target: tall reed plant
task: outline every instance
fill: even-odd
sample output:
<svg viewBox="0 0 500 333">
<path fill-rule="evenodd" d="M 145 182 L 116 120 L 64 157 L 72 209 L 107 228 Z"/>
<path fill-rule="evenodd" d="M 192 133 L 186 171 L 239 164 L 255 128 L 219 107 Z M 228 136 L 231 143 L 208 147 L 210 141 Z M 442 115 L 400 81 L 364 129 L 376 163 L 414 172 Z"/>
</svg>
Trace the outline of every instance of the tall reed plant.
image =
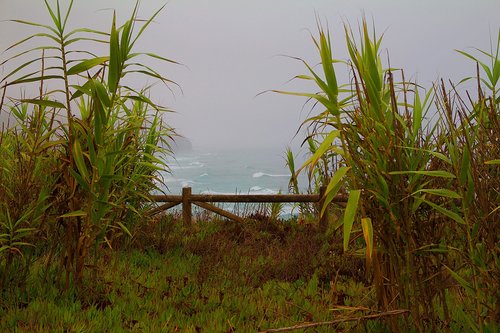
<svg viewBox="0 0 500 333">
<path fill-rule="evenodd" d="M 23 167 L 32 172 L 38 171 L 34 163 L 46 155 L 53 166 L 41 173 L 56 181 L 43 181 L 48 188 L 38 200 L 50 203 L 53 229 L 62 229 L 59 254 L 61 263 L 66 273 L 64 288 L 68 289 L 72 281 L 77 288 L 81 285 L 85 268 L 92 248 L 96 257 L 101 245 L 113 246 L 113 241 L 122 235 L 132 236 L 134 225 L 143 219 L 150 193 L 160 184 L 159 171 L 168 169 L 161 155 L 170 153 L 167 141 L 174 133 L 163 122 L 162 114 L 170 110 L 150 100 L 148 87 L 138 89 L 125 83 L 125 78 L 130 75 L 152 78 L 167 85 L 174 83 L 143 62 L 144 57 L 170 63 L 174 61 L 152 53 L 139 53 L 134 51 L 135 44 L 163 7 L 146 20 L 138 19 L 138 3 L 127 21 L 119 27 L 114 12 L 110 32 L 104 32 L 86 28 L 67 30 L 73 2 L 69 2 L 66 11 L 61 10 L 59 0 L 53 7 L 45 0 L 46 8 L 51 20 L 50 25 L 13 19 L 15 23 L 36 27 L 42 31 L 25 38 L 11 46 L 8 50 L 18 49 L 31 40 L 44 41 L 39 45 L 16 53 L 3 62 L 9 64 L 31 54 L 33 58 L 18 65 L 2 79 L 3 90 L 20 85 L 38 84 L 40 93 L 34 98 L 10 99 L 12 112 L 23 112 L 23 117 L 31 117 L 30 126 L 25 126 L 22 118 L 16 116 L 16 125 L 6 136 L 12 139 L 11 131 L 22 134 L 16 138 L 31 137 L 31 127 L 41 127 L 30 145 L 10 147 L 5 139 L 2 143 L 2 148 L 18 154 L 36 157 L 33 163 L 23 162 Z M 88 44 L 107 45 L 108 54 L 97 55 L 89 51 Z M 12 156 L 1 170 L 11 171 L 7 163 L 20 160 Z M 29 204 L 17 215 L 24 216 L 30 208 Z M 20 191 L 29 191 L 29 186 L 19 185 Z M 29 72 L 34 63 L 40 66 L 38 70 Z M 86 43 L 86 49 L 78 49 L 79 43 Z M 11 175 L 18 178 L 19 172 Z M 43 56 L 34 55 L 41 52 Z"/>
<path fill-rule="evenodd" d="M 487 76 L 486 80 L 478 77 L 478 100 L 466 100 L 459 96 L 454 86 L 448 89 L 442 84 L 424 91 L 417 83 L 406 79 L 402 70 L 384 67 L 380 56 L 381 40 L 364 20 L 357 35 L 346 24 L 345 35 L 349 58 L 347 62 L 333 60 L 330 33 L 318 24 L 319 36 L 312 38 L 321 59 L 321 72 L 303 61 L 309 73 L 296 78 L 314 82 L 320 91 L 313 93 L 277 91 L 285 94 L 302 96 L 314 101 L 320 113 L 306 120 L 303 125 L 309 128 L 318 146 L 300 170 L 315 170 L 325 161 L 335 161 L 326 165 L 332 174 L 328 182 L 322 214 L 340 190 L 348 192 L 349 197 L 342 221 L 344 250 L 348 250 L 352 233 L 361 233 L 365 241 L 365 257 L 377 295 L 379 309 L 387 310 L 401 308 L 408 309 L 412 315 L 403 321 L 391 318 L 387 323 L 394 332 L 413 327 L 418 331 L 434 330 L 451 320 L 450 301 L 452 286 L 457 283 L 468 292 L 475 306 L 464 306 L 462 318 L 472 330 L 479 331 L 494 327 L 498 317 L 498 310 L 493 297 L 484 293 L 498 274 L 498 219 L 498 157 L 500 151 L 498 143 L 498 77 L 500 70 L 497 50 L 495 54 L 481 52 L 491 60 L 491 66 L 478 62 Z M 350 75 L 350 83 L 339 85 L 334 64 L 345 63 Z M 488 96 L 481 87 L 482 83 L 488 87 Z"/>
</svg>

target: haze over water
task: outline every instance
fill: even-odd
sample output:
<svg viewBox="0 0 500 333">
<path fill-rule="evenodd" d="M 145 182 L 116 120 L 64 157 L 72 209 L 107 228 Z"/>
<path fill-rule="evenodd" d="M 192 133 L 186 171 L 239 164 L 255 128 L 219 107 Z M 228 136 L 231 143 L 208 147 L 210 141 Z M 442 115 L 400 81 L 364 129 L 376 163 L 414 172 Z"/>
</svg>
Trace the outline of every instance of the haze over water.
<svg viewBox="0 0 500 333">
<path fill-rule="evenodd" d="M 378 34 L 385 33 L 382 48 L 386 61 L 388 52 L 392 67 L 405 68 L 407 77 L 415 77 L 426 87 L 440 76 L 457 80 L 475 73 L 474 63 L 457 54 L 453 49 L 490 48 L 490 30 L 494 39 L 497 33 L 500 0 L 442 0 L 438 1 L 364 0 L 343 1 L 333 0 L 170 0 L 136 46 L 136 51 L 150 51 L 180 62 L 186 66 L 167 65 L 154 62 L 160 72 L 178 83 L 183 92 L 172 86 L 173 94 L 158 85 L 153 98 L 170 107 L 178 113 L 164 117 L 182 134 L 190 138 L 196 146 L 249 148 L 254 147 L 285 147 L 291 143 L 298 145 L 304 137 L 292 140 L 300 123 L 308 115 L 309 105 L 302 110 L 304 99 L 269 93 L 256 97 L 260 92 L 271 89 L 314 92 L 316 88 L 297 82 L 286 82 L 296 75 L 306 73 L 302 63 L 278 55 L 299 56 L 315 65 L 319 61 L 309 34 L 316 32 L 316 16 L 330 27 L 334 48 L 334 58 L 347 59 L 342 22 L 350 23 L 355 29 L 364 14 L 369 21 L 374 21 Z M 84 26 L 109 31 L 112 15 L 112 9 L 116 9 L 119 24 L 127 19 L 136 1 L 110 0 L 75 0 L 73 14 L 70 20 L 71 28 Z M 49 19 L 43 1 L 23 0 L 0 0 L 0 21 L 17 18 L 48 23 Z M 10 22 L 0 22 L 0 49 L 4 50 L 13 43 L 35 30 Z M 147 18 L 166 2 L 143 0 L 140 4 L 141 17 Z M 340 82 L 348 82 L 347 74 L 342 65 L 338 65 Z M 136 82 L 140 87 L 152 82 Z M 0 75 L 4 75 L 7 69 L 0 68 Z M 65 6 L 69 1 L 60 1 Z"/>
</svg>

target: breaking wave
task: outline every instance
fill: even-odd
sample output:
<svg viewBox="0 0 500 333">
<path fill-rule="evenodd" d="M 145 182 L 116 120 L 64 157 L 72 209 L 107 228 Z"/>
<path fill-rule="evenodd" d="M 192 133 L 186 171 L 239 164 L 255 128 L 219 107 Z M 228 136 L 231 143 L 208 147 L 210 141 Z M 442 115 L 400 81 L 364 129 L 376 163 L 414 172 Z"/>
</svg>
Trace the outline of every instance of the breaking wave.
<svg viewBox="0 0 500 333">
<path fill-rule="evenodd" d="M 288 174 L 270 174 L 262 172 L 257 172 L 252 175 L 253 178 L 270 177 L 290 177 L 290 175 Z"/>
</svg>

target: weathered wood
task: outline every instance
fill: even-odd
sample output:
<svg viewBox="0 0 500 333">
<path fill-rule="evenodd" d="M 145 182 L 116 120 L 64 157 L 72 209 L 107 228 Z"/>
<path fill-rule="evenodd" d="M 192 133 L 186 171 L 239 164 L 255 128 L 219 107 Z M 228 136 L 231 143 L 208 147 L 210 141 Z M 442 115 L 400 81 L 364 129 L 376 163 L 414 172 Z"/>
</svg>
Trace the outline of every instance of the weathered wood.
<svg viewBox="0 0 500 333">
<path fill-rule="evenodd" d="M 205 202 L 216 202 L 239 203 L 273 203 L 280 202 L 284 203 L 313 202 L 311 203 L 318 202 L 321 198 L 319 194 L 276 194 L 272 195 L 262 194 L 253 195 L 249 194 L 192 194 L 190 197 L 190 201 Z M 150 197 L 152 201 L 163 202 L 177 202 L 179 203 L 183 201 L 183 197 L 179 195 L 151 195 Z M 335 196 L 332 201 L 338 203 L 347 202 L 347 196 Z"/>
<path fill-rule="evenodd" d="M 191 197 L 191 193 L 192 191 L 190 187 L 184 187 L 182 190 L 182 195 L 183 215 L 183 219 L 185 226 L 191 226 L 192 222 L 192 209 L 190 197 Z"/>
<path fill-rule="evenodd" d="M 326 187 L 322 187 L 320 194 L 286 194 L 264 195 L 238 194 L 231 195 L 225 194 L 192 194 L 192 190 L 189 186 L 182 189 L 182 195 L 150 195 L 151 200 L 158 202 L 165 202 L 167 203 L 151 211 L 148 215 L 153 215 L 160 211 L 171 208 L 181 203 L 183 207 L 182 211 L 184 224 L 189 227 L 192 223 L 192 203 L 228 218 L 240 222 L 244 221 L 241 217 L 221 209 L 213 205 L 207 203 L 217 202 L 236 203 L 301 203 L 308 202 L 317 204 L 320 212 L 324 204 L 325 194 Z M 322 229 L 327 229 L 329 218 L 327 209 L 323 215 L 319 217 L 319 224 Z M 332 202 L 344 205 L 347 201 L 347 196 L 339 195 L 333 198 Z"/>
<path fill-rule="evenodd" d="M 152 201 L 161 202 L 174 202 L 181 203 L 182 201 L 182 196 L 180 195 L 151 195 L 149 196 Z"/>
<path fill-rule="evenodd" d="M 191 196 L 192 201 L 207 202 L 217 202 L 240 203 L 269 203 L 284 202 L 282 203 L 291 202 L 318 202 L 320 196 L 316 194 L 286 194 L 264 195 L 258 195 L 244 194 L 238 195 L 218 194 L 210 195 L 196 194 Z"/>
<path fill-rule="evenodd" d="M 399 310 L 392 310 L 385 312 L 378 313 L 360 316 L 352 316 L 331 321 L 316 322 L 312 322 L 294 325 L 294 326 L 278 328 L 274 329 L 268 329 L 259 333 L 283 332 L 287 332 L 297 330 L 306 330 L 309 328 L 313 328 L 323 326 L 329 326 L 336 325 L 342 323 L 355 321 L 359 322 L 369 320 L 376 319 L 388 316 L 396 316 L 408 313 L 411 311 L 404 309 Z"/>
<path fill-rule="evenodd" d="M 195 201 L 192 203 L 200 207 L 213 212 L 220 215 L 237 222 L 244 222 L 244 219 L 236 215 L 210 204 L 202 202 Z"/>
<path fill-rule="evenodd" d="M 328 226 L 329 216 L 328 208 L 326 209 L 325 210 L 323 214 L 321 214 L 321 212 L 325 203 L 325 198 L 326 188 L 327 187 L 323 186 L 320 189 L 320 199 L 318 203 L 319 221 L 319 226 L 321 230 L 326 230 Z"/>
<path fill-rule="evenodd" d="M 153 216 L 163 211 L 167 210 L 176 206 L 180 204 L 182 202 L 168 202 L 166 203 L 161 205 L 151 210 L 146 213 L 147 216 Z"/>
</svg>

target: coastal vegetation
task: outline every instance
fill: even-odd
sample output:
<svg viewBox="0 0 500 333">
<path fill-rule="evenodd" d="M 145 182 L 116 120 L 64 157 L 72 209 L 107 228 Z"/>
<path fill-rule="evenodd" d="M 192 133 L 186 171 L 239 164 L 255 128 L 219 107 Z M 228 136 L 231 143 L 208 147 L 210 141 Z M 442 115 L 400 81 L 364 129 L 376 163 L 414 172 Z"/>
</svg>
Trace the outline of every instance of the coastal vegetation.
<svg viewBox="0 0 500 333">
<path fill-rule="evenodd" d="M 279 92 L 309 98 L 320 111 L 301 124 L 309 130 L 308 142 L 311 156 L 298 171 L 306 170 L 315 181 L 327 186 L 324 211 L 337 193 L 348 193 L 349 200 L 341 218 L 344 251 L 348 251 L 352 234 L 364 237 L 366 266 L 376 294 L 379 310 L 408 309 L 411 314 L 401 323 L 400 318 L 388 318 L 387 323 L 392 330 L 436 331 L 440 322 L 451 322 L 450 306 L 460 298 L 462 305 L 461 316 L 467 323 L 467 329 L 476 332 L 495 331 L 499 320 L 498 293 L 499 253 L 500 189 L 499 185 L 500 141 L 500 86 L 500 30 L 494 48 L 489 52 L 477 50 L 478 55 L 457 51 L 476 63 L 476 76 L 467 78 L 456 84 L 441 80 L 425 91 L 418 83 L 405 78 L 403 70 L 384 66 L 380 56 L 382 38 L 364 21 L 357 36 L 347 24 L 344 29 L 349 55 L 348 61 L 333 60 L 330 34 L 318 23 L 319 37 L 312 37 L 321 59 L 320 71 L 303 61 L 308 73 L 295 78 L 314 82 L 319 93 Z M 350 82 L 339 85 L 335 66 L 343 65 L 349 72 Z M 459 92 L 462 83 L 475 80 L 476 94 Z"/>
<path fill-rule="evenodd" d="M 364 20 L 357 35 L 348 25 L 344 29 L 349 55 L 346 61 L 334 60 L 330 32 L 318 23 L 318 35 L 312 38 L 321 60 L 318 68 L 302 61 L 308 73 L 296 79 L 314 82 L 319 92 L 278 92 L 304 97 L 314 102 L 312 116 L 301 125 L 310 134 L 304 139 L 311 156 L 303 166 L 295 166 L 292 150 L 285 154 L 291 171 L 290 192 L 299 192 L 297 172 L 307 172 L 312 193 L 326 186 L 325 205 L 318 210 L 306 205 L 299 206 L 301 217 L 285 221 L 279 219 L 279 205 L 270 207 L 271 214 L 253 214 L 242 223 L 221 220 L 211 215 L 198 216 L 196 225 L 184 226 L 177 215 L 151 215 L 151 193 L 162 189 L 161 172 L 168 171 L 166 160 L 175 132 L 162 119 L 170 110 L 154 102 L 149 87 L 133 87 L 131 77 L 153 78 L 170 90 L 176 83 L 143 61 L 147 58 L 159 63 L 177 65 L 176 61 L 153 53 L 136 51 L 136 43 L 162 9 L 146 20 L 138 19 L 138 4 L 122 25 L 114 12 L 109 32 L 86 28 L 68 29 L 73 1 L 65 8 L 45 2 L 50 25 L 14 19 L 12 23 L 30 26 L 38 31 L 11 46 L 1 64 L 12 69 L 0 79 L 0 112 L 9 116 L 0 134 L 0 331 L 46 331 L 95 332 L 116 331 L 271 331 L 275 328 L 322 331 L 387 332 L 462 332 L 496 332 L 500 318 L 499 297 L 500 145 L 500 31 L 493 50 L 461 54 L 470 60 L 474 75 L 457 83 L 441 81 L 426 89 L 405 77 L 403 70 L 385 66 L 380 56 L 382 40 Z M 331 224 L 321 229 L 314 214 L 329 214 Z M 342 66 L 351 78 L 346 84 L 337 82 L 337 72 Z M 345 207 L 331 203 L 338 193 L 350 197 Z M 474 83 L 475 93 L 460 90 L 466 82 Z M 92 53 L 90 44 L 107 51 L 104 55 Z M 18 87 L 26 88 L 21 97 L 13 97 Z M 24 47 L 35 40 L 37 46 Z"/>
</svg>

